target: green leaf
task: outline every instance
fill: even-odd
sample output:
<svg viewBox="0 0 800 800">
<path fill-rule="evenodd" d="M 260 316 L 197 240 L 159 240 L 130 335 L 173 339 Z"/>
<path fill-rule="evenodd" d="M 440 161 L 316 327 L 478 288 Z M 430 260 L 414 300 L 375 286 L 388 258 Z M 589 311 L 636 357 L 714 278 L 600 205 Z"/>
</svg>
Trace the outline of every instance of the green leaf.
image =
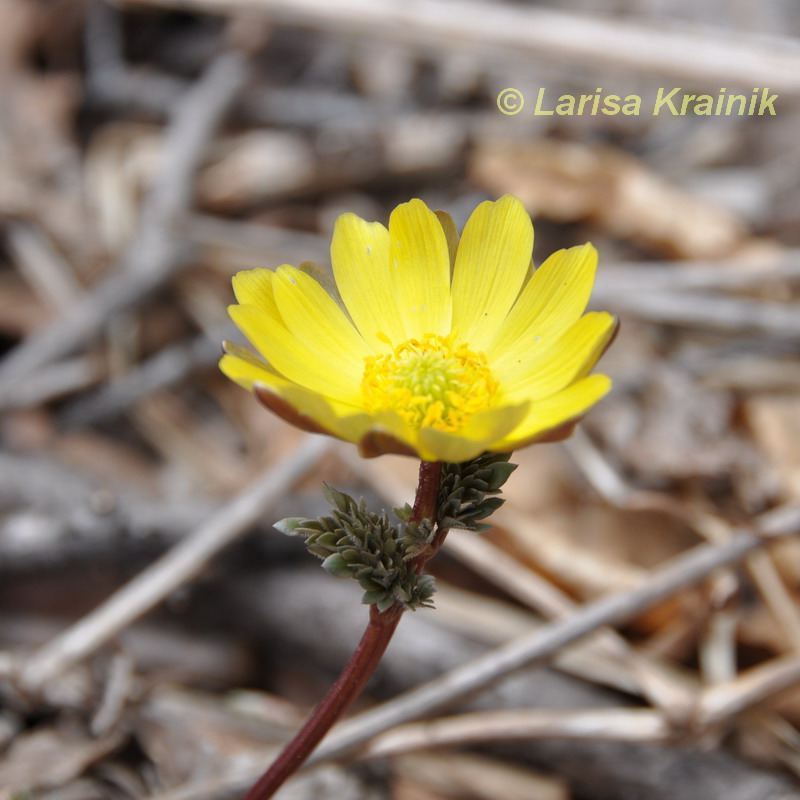
<svg viewBox="0 0 800 800">
<path fill-rule="evenodd" d="M 353 498 L 335 488 L 326 482 L 324 482 L 324 491 L 326 498 L 330 504 L 342 512 L 347 513 L 357 506 Z"/>
<path fill-rule="evenodd" d="M 505 501 L 504 498 L 496 497 L 491 497 L 483 500 L 481 504 L 481 509 L 485 511 L 484 516 L 488 516 L 503 505 Z"/>
<path fill-rule="evenodd" d="M 492 529 L 494 525 L 479 522 L 475 522 L 470 525 L 470 528 L 473 532 L 480 533 L 488 531 Z"/>
<path fill-rule="evenodd" d="M 306 548 L 308 552 L 324 560 L 326 558 L 336 552 L 335 548 L 317 546 L 315 545 L 307 545 Z"/>
<path fill-rule="evenodd" d="M 297 530 L 304 527 L 304 526 L 309 520 L 293 517 L 286 517 L 274 523 L 273 527 L 283 534 L 289 536 L 306 535 Z"/>
<path fill-rule="evenodd" d="M 488 489 L 493 492 L 499 491 L 511 475 L 516 469 L 518 465 L 508 462 L 499 462 L 492 465 L 491 471 L 492 473 Z"/>
<path fill-rule="evenodd" d="M 362 596 L 361 602 L 364 604 L 372 604 L 377 603 L 386 597 L 386 590 L 372 590 L 370 591 L 366 591 Z"/>
<path fill-rule="evenodd" d="M 393 606 L 395 602 L 394 598 L 390 595 L 378 601 L 376 605 L 380 613 L 384 612 Z"/>
<path fill-rule="evenodd" d="M 322 567 L 334 576 L 342 578 L 349 578 L 353 575 L 350 567 L 338 553 L 334 553 L 326 558 L 322 563 Z"/>
<path fill-rule="evenodd" d="M 338 551 L 343 561 L 349 564 L 357 564 L 363 555 L 358 549 L 350 547 L 340 548 Z"/>
<path fill-rule="evenodd" d="M 335 532 L 325 532 L 314 537 L 314 545 L 319 546 L 327 547 L 334 549 L 338 546 L 339 538 Z"/>
<path fill-rule="evenodd" d="M 370 576 L 364 574 L 359 580 L 359 584 L 369 593 L 376 593 L 382 595 L 385 593 L 385 587 Z"/>
</svg>

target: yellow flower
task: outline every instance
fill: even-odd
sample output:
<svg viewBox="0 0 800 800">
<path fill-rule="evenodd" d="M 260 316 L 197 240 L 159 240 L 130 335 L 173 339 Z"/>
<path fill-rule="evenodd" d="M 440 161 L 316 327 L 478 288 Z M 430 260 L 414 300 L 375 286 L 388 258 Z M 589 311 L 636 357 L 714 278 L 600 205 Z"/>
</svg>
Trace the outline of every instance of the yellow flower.
<svg viewBox="0 0 800 800">
<path fill-rule="evenodd" d="M 230 306 L 230 316 L 265 360 L 230 342 L 219 366 L 228 377 L 255 393 L 263 404 L 295 426 L 355 443 L 367 458 L 388 452 L 415 455 L 426 461 L 464 462 L 485 451 L 508 452 L 533 442 L 565 439 L 585 412 L 610 390 L 610 378 L 589 373 L 613 337 L 617 321 L 606 312 L 583 313 L 593 284 L 598 254 L 590 244 L 559 251 L 532 272 L 533 227 L 520 200 L 507 195 L 496 202 L 483 202 L 473 212 L 460 238 L 449 215 L 432 211 L 417 198 L 394 209 L 387 228 L 347 213 L 337 220 L 330 249 L 335 285 L 324 271 L 312 264 L 238 272 L 232 282 L 238 305 Z"/>
</svg>

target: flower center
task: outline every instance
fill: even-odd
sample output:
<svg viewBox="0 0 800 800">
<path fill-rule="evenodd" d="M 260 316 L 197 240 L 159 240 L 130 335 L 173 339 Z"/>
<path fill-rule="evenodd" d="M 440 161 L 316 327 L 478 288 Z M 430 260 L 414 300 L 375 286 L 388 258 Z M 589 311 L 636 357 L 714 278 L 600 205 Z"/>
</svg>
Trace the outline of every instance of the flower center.
<svg viewBox="0 0 800 800">
<path fill-rule="evenodd" d="M 420 339 L 410 339 L 396 347 L 391 354 L 366 357 L 362 389 L 365 407 L 368 411 L 395 410 L 414 427 L 428 426 L 445 431 L 455 431 L 461 428 L 474 413 L 490 406 L 497 386 L 486 363 L 485 355 L 471 350 L 466 344 L 455 343 L 455 333 L 445 337 L 427 333 Z"/>
</svg>

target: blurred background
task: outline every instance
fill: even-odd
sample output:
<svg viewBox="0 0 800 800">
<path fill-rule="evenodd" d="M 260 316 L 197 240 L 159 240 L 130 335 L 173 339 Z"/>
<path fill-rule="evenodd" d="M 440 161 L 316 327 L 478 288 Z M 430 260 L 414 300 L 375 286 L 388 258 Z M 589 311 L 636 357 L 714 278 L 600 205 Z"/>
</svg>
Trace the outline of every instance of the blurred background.
<svg viewBox="0 0 800 800">
<path fill-rule="evenodd" d="M 800 484 L 800 9 L 790 0 L 491 2 L 487 0 L 125 0 L 0 0 L 0 798 L 196 800 L 237 796 L 325 691 L 357 640 L 366 618 L 358 587 L 326 575 L 301 545 L 270 528 L 280 516 L 323 514 L 322 480 L 385 508 L 412 499 L 417 465 L 409 458 L 359 460 L 352 447 L 305 435 L 275 418 L 216 370 L 223 338 L 239 338 L 227 320 L 231 275 L 244 268 L 315 261 L 327 268 L 332 223 L 344 210 L 385 222 L 392 207 L 414 196 L 451 213 L 460 227 L 477 203 L 509 192 L 522 198 L 535 221 L 535 263 L 555 250 L 592 240 L 601 256 L 593 307 L 618 313 L 622 330 L 602 364 L 616 386 L 570 442 L 523 450 L 488 535 L 454 534 L 431 567 L 439 583 L 435 610 L 409 614 L 358 709 L 365 709 L 609 594 L 635 592 L 662 562 L 705 544 L 724 549 L 737 529 L 764 530 L 779 512 L 796 530 Z M 492 712 L 483 734 L 457 723 L 421 748 L 411 729 L 352 765 L 319 767 L 288 785 L 280 797 L 363 800 L 759 800 L 800 797 L 800 543 L 789 536 L 672 593 L 656 607 L 630 613 L 620 631 L 594 635 L 445 712 Z M 775 115 L 652 115 L 658 91 L 696 94 L 776 94 Z M 641 97 L 640 114 L 536 114 L 536 98 L 553 110 L 560 95 L 597 94 Z M 501 715 L 510 708 L 525 716 L 524 733 Z M 498 95 L 511 87 L 525 103 L 498 104 Z"/>
</svg>

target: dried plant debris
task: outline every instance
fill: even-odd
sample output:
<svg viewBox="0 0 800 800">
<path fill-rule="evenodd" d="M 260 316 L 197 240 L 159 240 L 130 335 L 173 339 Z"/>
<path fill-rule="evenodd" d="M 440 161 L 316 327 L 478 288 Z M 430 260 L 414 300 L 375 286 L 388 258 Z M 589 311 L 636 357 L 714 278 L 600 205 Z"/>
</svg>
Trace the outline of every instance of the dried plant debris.
<svg viewBox="0 0 800 800">
<path fill-rule="evenodd" d="M 286 787 L 286 797 L 439 800 L 530 797 L 630 800 L 800 798 L 800 366 L 800 155 L 796 143 L 800 93 L 796 15 L 780 0 L 744 5 L 598 3 L 526 4 L 425 0 L 398 11 L 391 2 L 320 4 L 195 0 L 0 1 L 0 800 L 207 800 L 240 794 L 303 719 L 356 644 L 366 611 L 357 600 L 404 597 L 414 606 L 353 717 L 322 746 L 321 761 Z M 235 335 L 227 317 L 231 275 L 242 269 L 317 262 L 307 269 L 327 280 L 332 223 L 344 210 L 377 220 L 410 196 L 450 211 L 459 228 L 480 201 L 508 192 L 521 197 L 537 224 L 534 256 L 591 240 L 601 255 L 593 304 L 621 317 L 620 333 L 605 362 L 615 388 L 565 445 L 540 445 L 507 458 L 488 456 L 470 472 L 445 474 L 439 524 L 454 527 L 432 569 L 438 594 L 402 569 L 432 530 L 402 523 L 418 477 L 413 460 L 389 455 L 367 462 L 329 441 L 295 432 L 218 374 L 219 342 Z M 777 115 L 534 115 L 538 88 L 549 97 L 614 92 L 654 97 L 660 86 L 694 92 L 751 92 L 774 81 Z M 356 575 L 361 587 L 303 566 L 303 539 L 279 536 L 272 524 L 289 513 L 310 521 L 306 540 L 334 572 Z M 519 86 L 527 102 L 519 114 L 501 113 L 497 94 Z M 396 559 L 375 558 L 367 531 L 396 543 Z M 312 499 L 324 480 L 338 487 L 332 512 Z"/>
</svg>

